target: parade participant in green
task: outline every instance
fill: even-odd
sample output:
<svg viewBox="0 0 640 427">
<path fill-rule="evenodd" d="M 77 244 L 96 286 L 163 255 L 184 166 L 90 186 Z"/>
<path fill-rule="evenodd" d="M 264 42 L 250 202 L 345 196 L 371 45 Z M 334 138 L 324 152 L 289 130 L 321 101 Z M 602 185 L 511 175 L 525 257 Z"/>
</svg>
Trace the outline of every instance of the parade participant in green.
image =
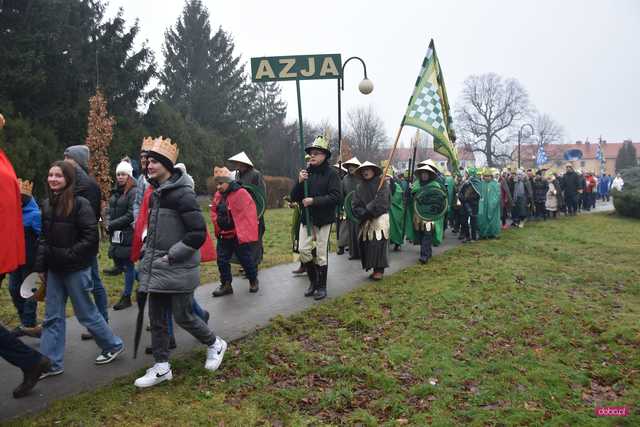
<svg viewBox="0 0 640 427">
<path fill-rule="evenodd" d="M 355 171 L 362 179 L 353 197 L 352 207 L 354 215 L 360 222 L 359 242 L 361 254 L 362 266 L 365 271 L 373 269 L 373 273 L 369 277 L 373 280 L 379 281 L 383 278 L 384 270 L 389 266 L 388 259 L 389 221 L 390 194 L 389 185 L 385 182 L 380 187 L 380 181 L 384 179 L 381 168 L 370 162 L 366 161 Z"/>
<path fill-rule="evenodd" d="M 455 183 L 454 179 L 449 171 L 445 171 L 444 178 L 447 191 L 448 201 L 448 206 L 447 215 L 445 223 L 455 232 L 455 220 L 454 216 L 455 196 Z"/>
<path fill-rule="evenodd" d="M 501 228 L 501 190 L 500 185 L 493 177 L 493 171 L 489 168 L 485 168 L 482 173 L 482 181 L 480 185 L 480 196 L 478 212 L 478 230 L 480 239 L 489 238 L 495 238 L 499 236 Z"/>
<path fill-rule="evenodd" d="M 299 237 L 302 209 L 300 204 L 292 201 L 288 194 L 285 199 L 292 211 L 291 233 L 292 249 L 294 256 L 294 262 L 299 260 L 299 267 L 291 272 L 294 275 L 302 275 L 306 274 L 306 268 L 304 264 L 300 259 L 299 254 Z M 305 156 L 305 162 L 308 168 L 308 163 L 311 157 L 307 154 Z"/>
<path fill-rule="evenodd" d="M 446 213 L 447 205 L 447 197 L 446 188 L 438 182 L 437 177 L 438 172 L 434 167 L 426 164 L 416 169 L 416 175 L 417 179 L 412 188 L 412 200 L 408 207 L 413 210 L 412 221 L 412 227 L 408 236 L 415 243 L 421 245 L 419 262 L 426 264 L 432 256 L 432 246 L 437 246 L 443 241 L 444 223 L 444 217 Z"/>
<path fill-rule="evenodd" d="M 403 192 L 402 188 L 394 176 L 394 171 L 392 167 L 390 167 L 385 178 L 389 186 L 390 190 L 391 201 L 389 213 L 390 219 L 390 234 L 389 239 L 394 245 L 393 251 L 398 251 L 403 243 L 404 241 L 403 229 L 402 225 L 404 220 L 404 215 Z"/>
<path fill-rule="evenodd" d="M 462 232 L 464 233 L 465 243 L 477 240 L 478 239 L 477 230 L 478 232 L 477 218 L 479 206 L 478 207 L 480 196 L 480 181 L 477 177 L 477 169 L 474 167 L 469 167 L 466 172 L 468 177 L 466 181 L 462 185 L 458 197 L 462 204 L 463 213 L 462 220 Z"/>
<path fill-rule="evenodd" d="M 301 204 L 303 208 L 299 235 L 300 239 L 299 245 L 300 259 L 305 265 L 310 284 L 304 296 L 313 296 L 317 301 L 327 297 L 328 251 L 332 225 L 335 221 L 336 206 L 341 202 L 341 194 L 340 181 L 336 171 L 328 165 L 328 160 L 331 155 L 328 143 L 323 136 L 319 136 L 305 150 L 310 156 L 309 167 L 300 171 L 297 184 L 293 188 L 290 195 L 292 201 Z M 305 180 L 308 184 L 308 193 L 305 195 Z M 307 217 L 305 210 L 310 211 Z M 311 227 L 310 234 L 307 225 Z M 308 217 L 311 223 L 307 224 Z M 313 253 L 315 248 L 315 258 Z"/>
<path fill-rule="evenodd" d="M 360 182 L 360 177 L 355 173 L 361 164 L 357 157 L 354 157 L 342 163 L 342 165 L 348 170 L 348 174 L 342 179 L 341 186 L 343 198 L 346 198 L 350 193 L 354 192 Z M 360 250 L 358 241 L 359 229 L 359 224 L 353 221 L 347 221 L 347 226 L 348 232 L 340 235 L 340 240 L 339 244 L 349 248 L 349 259 L 351 260 L 360 259 Z"/>
</svg>

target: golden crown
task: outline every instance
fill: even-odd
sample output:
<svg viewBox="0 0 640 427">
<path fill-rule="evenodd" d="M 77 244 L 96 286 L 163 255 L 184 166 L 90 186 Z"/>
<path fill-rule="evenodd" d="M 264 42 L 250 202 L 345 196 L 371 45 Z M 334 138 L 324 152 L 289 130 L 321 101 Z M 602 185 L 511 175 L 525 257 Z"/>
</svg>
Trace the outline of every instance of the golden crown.
<svg viewBox="0 0 640 427">
<path fill-rule="evenodd" d="M 20 193 L 24 195 L 32 196 L 33 184 L 33 182 L 26 180 L 18 179 L 18 181 L 20 188 Z"/>
<path fill-rule="evenodd" d="M 165 157 L 175 164 L 177 160 L 179 154 L 179 150 L 177 144 L 172 144 L 170 139 L 161 136 L 153 140 L 153 144 L 150 150 L 161 155 Z"/>
<path fill-rule="evenodd" d="M 150 151 L 154 143 L 154 139 L 151 137 L 144 137 L 143 140 L 141 148 L 141 151 Z"/>
</svg>

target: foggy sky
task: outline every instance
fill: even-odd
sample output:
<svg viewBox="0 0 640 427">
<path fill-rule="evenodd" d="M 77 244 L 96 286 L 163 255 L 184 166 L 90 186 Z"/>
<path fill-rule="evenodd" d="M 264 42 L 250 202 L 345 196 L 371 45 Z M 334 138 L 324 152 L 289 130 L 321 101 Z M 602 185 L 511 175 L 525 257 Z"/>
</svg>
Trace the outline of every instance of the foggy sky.
<svg viewBox="0 0 640 427">
<path fill-rule="evenodd" d="M 613 143 L 628 138 L 640 141 L 640 0 L 486 1 L 333 1 L 310 2 L 296 1 L 225 1 L 203 0 L 209 11 L 213 30 L 221 26 L 234 37 L 237 54 L 241 54 L 250 74 L 249 61 L 251 57 L 327 53 L 341 53 L 343 60 L 356 54 L 364 59 L 376 89 L 367 97 L 358 92 L 357 85 L 363 75 L 360 64 L 352 60 L 345 69 L 345 90 L 343 94 L 343 130 L 347 111 L 355 106 L 371 104 L 382 118 L 390 138 L 394 135 L 403 115 L 430 38 L 434 38 L 452 107 L 457 104 L 464 79 L 470 75 L 491 72 L 518 79 L 528 91 L 531 101 L 539 111 L 549 114 L 563 126 L 568 141 L 603 138 Z M 128 23 L 138 17 L 141 28 L 140 41 L 146 39 L 162 64 L 161 48 L 166 28 L 174 24 L 184 5 L 183 0 L 111 0 L 108 11 L 111 16 L 121 5 Z M 318 123 L 324 119 L 337 123 L 337 89 L 335 80 L 321 81 L 302 81 L 302 109 L 305 120 Z M 295 83 L 284 81 L 281 85 L 288 105 L 288 120 L 297 119 Z M 412 128 L 404 130 L 402 140 L 407 140 L 415 133 Z"/>
</svg>

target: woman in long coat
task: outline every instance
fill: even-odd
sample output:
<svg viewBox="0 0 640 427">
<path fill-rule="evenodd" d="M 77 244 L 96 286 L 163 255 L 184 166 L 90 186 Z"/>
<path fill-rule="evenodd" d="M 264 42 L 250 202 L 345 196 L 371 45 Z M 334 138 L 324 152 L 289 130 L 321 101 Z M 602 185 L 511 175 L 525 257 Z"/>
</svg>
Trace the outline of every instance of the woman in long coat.
<svg viewBox="0 0 640 427">
<path fill-rule="evenodd" d="M 373 280 L 382 280 L 385 268 L 389 267 L 388 258 L 390 191 L 389 185 L 384 179 L 381 168 L 371 162 L 365 161 L 355 172 L 363 179 L 353 196 L 352 207 L 353 213 L 360 222 L 359 243 L 361 254 L 362 266 L 365 271 L 373 269 L 373 273 L 369 276 Z"/>
</svg>

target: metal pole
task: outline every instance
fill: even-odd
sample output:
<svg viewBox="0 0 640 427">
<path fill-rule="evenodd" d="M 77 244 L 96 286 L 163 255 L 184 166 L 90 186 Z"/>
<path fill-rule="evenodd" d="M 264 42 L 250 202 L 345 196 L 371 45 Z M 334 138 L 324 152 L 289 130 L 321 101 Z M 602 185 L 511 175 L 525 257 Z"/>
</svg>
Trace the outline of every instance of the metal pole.
<svg viewBox="0 0 640 427">
<path fill-rule="evenodd" d="M 338 160 L 339 165 L 341 168 L 342 159 L 341 144 L 342 138 L 342 134 L 341 125 L 342 127 L 341 118 L 341 78 L 337 79 L 338 111 L 338 149 L 339 147 Z M 343 71 L 344 73 L 344 68 Z"/>
<path fill-rule="evenodd" d="M 299 134 L 300 148 L 300 153 L 303 166 L 306 164 L 305 159 L 305 150 L 303 124 L 302 114 L 301 107 L 301 97 L 300 84 L 299 79 L 296 79 L 297 100 L 298 108 Z M 309 210 L 308 208 L 303 207 L 306 223 L 306 227 L 308 236 L 312 235 L 312 227 Z M 307 198 L 309 193 L 308 188 L 308 182 L 306 179 L 304 182 L 304 198 Z"/>
<path fill-rule="evenodd" d="M 517 169 L 519 170 L 521 166 L 521 135 L 522 127 L 519 131 L 518 136 L 518 154 Z"/>
</svg>

